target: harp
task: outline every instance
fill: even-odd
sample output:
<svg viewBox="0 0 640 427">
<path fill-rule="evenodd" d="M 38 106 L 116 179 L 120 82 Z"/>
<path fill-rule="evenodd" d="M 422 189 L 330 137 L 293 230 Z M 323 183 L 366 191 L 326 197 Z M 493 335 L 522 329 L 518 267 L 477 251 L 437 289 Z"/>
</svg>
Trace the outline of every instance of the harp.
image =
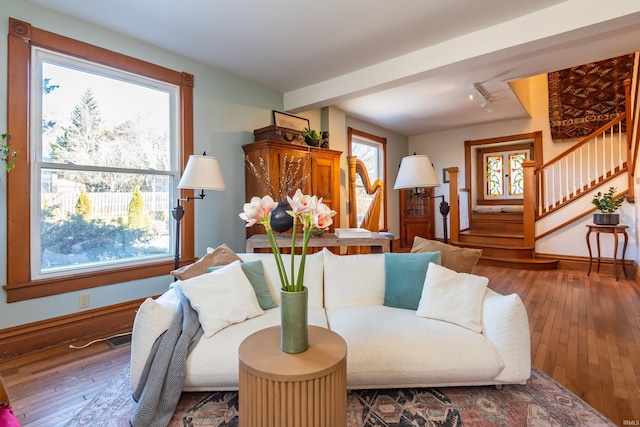
<svg viewBox="0 0 640 427">
<path fill-rule="evenodd" d="M 347 159 L 348 163 L 349 179 L 349 227 L 354 228 L 361 227 L 373 232 L 380 232 L 380 218 L 384 194 L 384 183 L 379 179 L 375 180 L 372 184 L 364 164 L 359 158 L 350 155 Z M 373 197 L 361 223 L 358 223 L 358 202 L 357 179 L 358 175 L 361 179 L 364 191 L 366 194 Z"/>
</svg>

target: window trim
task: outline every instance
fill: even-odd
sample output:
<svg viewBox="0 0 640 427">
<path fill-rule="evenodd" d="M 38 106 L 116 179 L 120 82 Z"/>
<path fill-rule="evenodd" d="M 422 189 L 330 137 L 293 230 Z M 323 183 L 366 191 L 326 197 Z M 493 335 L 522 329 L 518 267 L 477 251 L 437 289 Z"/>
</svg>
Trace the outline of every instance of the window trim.
<svg viewBox="0 0 640 427">
<path fill-rule="evenodd" d="M 476 165 L 477 174 L 478 196 L 476 201 L 477 205 L 522 205 L 524 196 L 510 196 L 506 195 L 498 196 L 488 196 L 486 193 L 486 173 L 484 160 L 484 156 L 488 154 L 502 154 L 504 159 L 504 154 L 508 152 L 519 151 L 526 151 L 528 155 L 527 161 L 532 160 L 535 152 L 535 143 L 532 141 L 527 143 L 485 147 L 477 149 L 477 167 Z M 503 181 L 503 189 L 507 184 Z M 503 166 L 504 169 L 509 166 Z M 504 179 L 504 170 L 503 177 Z"/>
<path fill-rule="evenodd" d="M 40 280 L 31 280 L 30 253 L 30 214 L 31 196 L 30 192 L 31 160 L 29 154 L 29 114 L 31 47 L 36 46 L 180 86 L 179 106 L 180 115 L 179 134 L 179 168 L 181 174 L 189 157 L 193 152 L 193 92 L 194 78 L 191 74 L 175 71 L 134 58 L 34 27 L 25 22 L 9 17 L 8 50 L 7 115 L 7 132 L 10 136 L 9 142 L 11 149 L 19 152 L 19 157 L 15 161 L 16 166 L 7 176 L 7 284 L 3 287 L 7 292 L 8 303 L 168 274 L 173 268 L 173 260 L 152 263 L 131 267 L 113 268 L 98 272 L 79 274 Z M 194 210 L 187 208 L 181 224 L 181 264 L 186 264 L 194 261 Z M 179 190 L 181 199 L 193 194 L 193 190 Z"/>
<path fill-rule="evenodd" d="M 349 127 L 348 128 L 348 156 L 352 157 L 352 141 L 354 136 L 365 139 L 369 139 L 382 145 L 383 151 L 382 149 L 383 174 L 382 181 L 383 179 L 385 193 L 383 199 L 383 227 L 380 231 L 388 231 L 388 213 L 387 206 L 388 200 L 387 193 L 388 195 L 387 164 L 387 152 L 386 148 L 387 138 L 378 136 Z M 350 199 L 348 203 L 352 203 Z"/>
</svg>

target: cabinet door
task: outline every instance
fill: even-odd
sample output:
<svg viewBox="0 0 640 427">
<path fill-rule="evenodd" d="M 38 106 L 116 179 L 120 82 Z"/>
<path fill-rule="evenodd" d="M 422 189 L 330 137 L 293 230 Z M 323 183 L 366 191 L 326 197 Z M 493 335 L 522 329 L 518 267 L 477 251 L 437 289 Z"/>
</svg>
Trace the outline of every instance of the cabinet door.
<svg viewBox="0 0 640 427">
<path fill-rule="evenodd" d="M 310 193 L 317 196 L 318 198 L 322 197 L 324 203 L 332 209 L 339 213 L 333 217 L 334 224 L 332 230 L 340 226 L 340 208 L 339 165 L 339 156 L 329 155 L 317 154 L 311 158 L 311 189 Z"/>
<path fill-rule="evenodd" d="M 434 205 L 432 197 L 433 193 L 432 187 L 427 189 L 422 189 L 416 194 L 414 190 L 400 190 L 400 222 L 401 234 L 400 239 L 401 247 L 406 248 L 412 248 L 414 237 L 417 236 L 429 239 L 433 239 L 434 235 L 434 218 L 433 220 Z"/>
<path fill-rule="evenodd" d="M 314 181 L 311 171 L 313 171 L 311 154 L 303 151 L 285 150 L 274 151 L 277 158 L 271 169 L 271 176 L 272 184 L 276 190 L 281 196 L 282 201 L 286 201 L 286 196 L 294 197 L 295 189 L 300 188 L 303 193 L 309 194 L 310 182 Z"/>
</svg>

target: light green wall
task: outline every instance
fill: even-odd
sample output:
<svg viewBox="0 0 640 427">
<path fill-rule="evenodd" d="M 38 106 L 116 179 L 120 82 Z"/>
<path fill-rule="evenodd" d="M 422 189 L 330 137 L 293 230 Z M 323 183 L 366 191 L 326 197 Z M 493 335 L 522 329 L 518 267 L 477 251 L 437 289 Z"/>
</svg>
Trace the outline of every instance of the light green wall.
<svg viewBox="0 0 640 427">
<path fill-rule="evenodd" d="M 0 44 L 0 133 L 6 130 L 7 46 L 6 37 L 9 17 L 28 22 L 37 27 L 176 70 L 190 73 L 195 76 L 194 98 L 194 153 L 205 152 L 219 158 L 227 190 L 223 192 L 208 191 L 205 199 L 186 204 L 185 209 L 195 209 L 196 223 L 195 253 L 201 257 L 206 251 L 206 247 L 225 243 L 237 251 L 243 251 L 245 238 L 244 223 L 237 217 L 244 203 L 245 169 L 240 146 L 253 141 L 253 130 L 272 124 L 272 110 L 283 110 L 282 94 L 214 68 L 76 19 L 47 10 L 21 0 L 2 0 L 0 11 L 0 32 L 5 38 Z M 5 290 L 0 292 L 0 329 L 78 312 L 78 293 L 90 293 L 91 309 L 111 305 L 164 292 L 171 281 L 169 276 L 119 284 L 15 303 L 7 304 Z M 0 284 L 6 284 L 6 180 L 5 171 L 0 171 L 0 228 Z"/>
<path fill-rule="evenodd" d="M 243 252 L 245 245 L 245 228 L 238 215 L 245 200 L 245 169 L 241 146 L 254 141 L 253 130 L 272 124 L 272 110 L 283 111 L 283 94 L 195 61 L 77 19 L 48 10 L 20 0 L 2 0 L 0 11 L 0 32 L 7 37 L 9 16 L 27 22 L 37 27 L 169 68 L 195 75 L 194 100 L 194 153 L 204 152 L 219 158 L 227 189 L 223 192 L 208 191 L 204 200 L 193 201 L 185 205 L 185 209 L 195 209 L 195 255 L 200 256 L 206 253 L 206 247 L 225 243 L 238 252 Z M 171 282 L 169 275 L 8 304 L 5 290 L 0 291 L 0 329 L 79 312 L 78 301 L 80 293 L 90 293 L 91 309 L 107 306 L 163 293 Z M 347 225 L 346 208 L 346 127 L 351 126 L 360 130 L 388 138 L 387 156 L 390 182 L 394 182 L 399 161 L 407 152 L 407 138 L 358 120 L 347 118 L 342 111 L 328 108 L 326 119 L 329 123 L 331 147 L 344 153 L 341 165 L 341 181 L 343 224 Z M 0 271 L 0 285 L 6 284 L 6 246 L 6 177 L 3 169 L 0 173 Z M 7 41 L 0 43 L 0 132 L 6 131 Z M 397 194 L 388 188 L 390 229 L 397 236 L 399 232 Z M 298 114 L 309 119 L 312 128 L 321 129 L 323 117 L 321 109 Z"/>
</svg>

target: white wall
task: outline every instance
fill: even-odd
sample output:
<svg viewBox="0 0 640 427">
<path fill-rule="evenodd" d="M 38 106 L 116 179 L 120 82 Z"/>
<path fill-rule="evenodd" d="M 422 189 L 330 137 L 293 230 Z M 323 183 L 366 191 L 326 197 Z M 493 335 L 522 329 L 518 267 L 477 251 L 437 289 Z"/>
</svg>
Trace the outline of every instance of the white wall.
<svg viewBox="0 0 640 427">
<path fill-rule="evenodd" d="M 253 130 L 272 124 L 272 110 L 283 111 L 283 94 L 203 64 L 73 18 L 42 8 L 21 0 L 2 0 L 0 11 L 0 33 L 7 35 L 9 16 L 27 22 L 37 27 L 176 70 L 191 73 L 195 76 L 194 99 L 194 154 L 203 152 L 218 157 L 227 189 L 223 191 L 208 191 L 204 200 L 197 200 L 185 204 L 185 209 L 195 209 L 195 256 L 205 255 L 207 246 L 216 246 L 225 243 L 238 252 L 243 252 L 245 247 L 245 224 L 238 216 L 245 201 L 245 167 L 241 146 L 254 141 Z M 80 293 L 90 294 L 91 309 L 107 306 L 163 293 L 171 282 L 169 275 L 7 304 L 5 290 L 0 291 L 0 329 L 79 312 L 78 299 Z M 330 131 L 330 148 L 344 152 L 341 165 L 341 224 L 348 224 L 346 208 L 347 192 L 346 181 L 347 125 L 388 138 L 390 142 L 388 157 L 390 164 L 399 164 L 399 159 L 406 153 L 407 139 L 363 122 L 350 123 L 342 111 L 331 108 L 325 111 L 313 110 L 298 115 L 309 119 L 311 128 Z M 7 254 L 6 249 L 6 176 L 4 170 L 0 170 L 0 269 L 0 286 L 6 283 Z M 0 134 L 6 131 L 7 42 L 0 44 Z M 399 233 L 397 214 L 397 198 L 392 191 L 389 195 L 390 225 L 393 233 Z M 395 180 L 395 173 L 389 173 L 389 179 Z"/>
<path fill-rule="evenodd" d="M 571 146 L 571 143 L 552 142 L 548 117 L 548 91 L 546 75 L 530 77 L 514 85 L 514 89 L 522 100 L 525 107 L 531 115 L 531 119 L 509 121 L 409 137 L 409 152 L 429 155 L 439 176 L 443 168 L 458 167 L 460 171 L 459 186 L 463 189 L 465 180 L 464 169 L 464 140 L 475 140 L 541 131 L 543 143 L 543 162 L 548 161 Z M 588 256 L 585 238 L 586 232 L 585 223 L 592 221 L 589 217 L 536 242 L 536 250 L 541 253 L 581 256 Z M 635 209 L 626 202 L 621 211 L 621 222 L 630 225 L 630 241 L 626 259 L 638 260 Z M 468 223 L 466 198 L 468 193 L 460 193 L 461 223 L 462 227 Z M 444 194 L 448 200 L 449 184 L 444 184 L 435 190 L 436 195 Z M 443 237 L 442 222 L 436 219 L 436 237 Z M 602 247 L 614 245 L 606 243 L 606 237 L 602 236 Z M 565 221 L 574 215 L 564 210 Z M 496 109 L 500 108 L 499 100 L 493 104 Z"/>
<path fill-rule="evenodd" d="M 223 192 L 208 191 L 204 200 L 198 200 L 185 204 L 185 209 L 195 209 L 195 256 L 204 256 L 207 247 L 225 243 L 237 251 L 244 251 L 245 234 L 244 223 L 238 216 L 245 199 L 245 169 L 241 145 L 253 142 L 253 130 L 272 124 L 272 110 L 283 110 L 282 94 L 200 63 L 73 18 L 52 12 L 21 0 L 2 0 L 0 11 L 0 33 L 7 36 L 9 16 L 27 22 L 37 27 L 157 64 L 174 70 L 187 72 L 195 75 L 194 100 L 194 153 L 204 152 L 219 158 L 227 190 Z M 5 291 L 0 291 L 0 329 L 78 312 L 78 293 L 90 293 L 91 309 L 115 304 L 162 293 L 172 281 L 166 276 L 112 285 L 48 297 L 7 304 Z M 0 284 L 6 284 L 6 248 L 6 176 L 3 169 L 0 173 L 0 273 Z M 0 43 L 0 133 L 6 132 L 7 42 Z"/>
</svg>

